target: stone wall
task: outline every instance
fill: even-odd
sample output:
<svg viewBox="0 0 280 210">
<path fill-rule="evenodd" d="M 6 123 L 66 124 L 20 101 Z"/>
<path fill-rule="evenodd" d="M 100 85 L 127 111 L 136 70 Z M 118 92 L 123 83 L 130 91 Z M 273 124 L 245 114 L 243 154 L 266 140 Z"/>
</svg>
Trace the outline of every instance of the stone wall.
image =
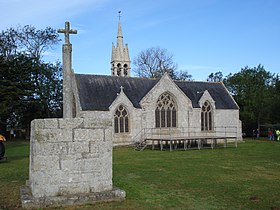
<svg viewBox="0 0 280 210">
<path fill-rule="evenodd" d="M 92 119 L 75 118 L 71 119 L 37 119 L 32 121 L 31 125 L 30 160 L 28 188 L 30 189 L 30 197 L 28 197 L 28 190 L 22 188 L 22 203 L 24 208 L 45 207 L 53 204 L 58 205 L 71 205 L 77 203 L 82 203 L 81 199 L 88 203 L 94 200 L 117 200 L 125 198 L 125 192 L 113 190 L 112 181 L 112 125 L 111 121 L 105 120 L 96 121 Z"/>
<path fill-rule="evenodd" d="M 31 126 L 32 128 L 30 150 L 30 169 L 29 183 L 34 197 L 55 196 L 69 194 L 98 192 L 112 189 L 112 140 L 111 121 L 100 124 L 96 124 L 89 119 L 75 118 L 73 119 L 55 119 L 33 120 Z"/>
</svg>

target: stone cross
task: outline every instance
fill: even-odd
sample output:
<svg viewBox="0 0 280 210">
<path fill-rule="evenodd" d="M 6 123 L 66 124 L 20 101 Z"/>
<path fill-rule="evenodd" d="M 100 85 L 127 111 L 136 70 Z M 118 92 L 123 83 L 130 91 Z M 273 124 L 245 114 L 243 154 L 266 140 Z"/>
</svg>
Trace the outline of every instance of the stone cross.
<svg viewBox="0 0 280 210">
<path fill-rule="evenodd" d="M 65 35 L 65 44 L 70 44 L 69 38 L 69 34 L 77 34 L 77 30 L 74 30 L 70 29 L 70 24 L 67 20 L 67 22 L 65 22 L 65 29 L 58 29 L 58 33 L 64 33 Z"/>
<path fill-rule="evenodd" d="M 123 92 L 124 87 L 122 86 L 120 86 L 121 93 L 122 92 Z"/>
<path fill-rule="evenodd" d="M 72 45 L 69 40 L 69 34 L 77 34 L 77 30 L 74 30 L 70 29 L 70 24 L 69 22 L 65 22 L 65 29 L 58 29 L 58 33 L 64 33 L 65 35 L 65 44 L 63 44 L 62 49 L 63 55 L 62 53 L 63 61 L 63 118 L 73 118 L 74 114 L 73 113 L 74 102 L 72 84 L 72 73 L 73 75 L 72 68 Z"/>
</svg>

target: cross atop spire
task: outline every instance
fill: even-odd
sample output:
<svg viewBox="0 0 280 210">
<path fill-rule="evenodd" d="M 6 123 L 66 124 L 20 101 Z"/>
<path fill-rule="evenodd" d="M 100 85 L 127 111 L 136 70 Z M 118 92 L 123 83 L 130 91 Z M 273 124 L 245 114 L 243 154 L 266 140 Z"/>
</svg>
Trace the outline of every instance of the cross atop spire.
<svg viewBox="0 0 280 210">
<path fill-rule="evenodd" d="M 120 22 L 120 20 L 121 14 L 120 16 L 121 12 L 122 11 L 118 11 L 119 15 L 118 16 Z"/>
<path fill-rule="evenodd" d="M 67 22 L 65 22 L 65 29 L 58 29 L 58 33 L 64 33 L 65 35 L 65 44 L 70 44 L 69 38 L 69 34 L 77 34 L 77 30 L 70 29 L 70 24 L 67 20 Z"/>
</svg>

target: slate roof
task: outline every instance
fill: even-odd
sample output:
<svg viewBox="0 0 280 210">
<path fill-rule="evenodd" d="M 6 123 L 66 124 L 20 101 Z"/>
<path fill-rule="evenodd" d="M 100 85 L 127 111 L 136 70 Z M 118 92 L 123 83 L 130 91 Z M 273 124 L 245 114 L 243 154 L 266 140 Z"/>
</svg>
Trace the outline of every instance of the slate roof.
<svg viewBox="0 0 280 210">
<path fill-rule="evenodd" d="M 76 74 L 75 75 L 81 106 L 83 111 L 97 110 L 98 111 L 108 111 L 109 107 L 116 98 L 118 93 L 120 92 L 120 87 L 123 86 L 124 87 L 123 91 L 130 100 L 135 108 L 141 108 L 140 103 L 141 99 L 150 91 L 159 80 L 160 79 L 152 79 L 128 77 L 122 77 L 98 75 Z M 208 90 L 214 101 L 215 101 L 216 109 L 238 109 L 238 107 L 225 88 L 222 83 L 197 82 L 191 81 L 175 81 L 175 83 L 185 94 L 192 102 L 193 108 L 200 108 L 198 102 L 205 90 Z"/>
<path fill-rule="evenodd" d="M 215 105 L 216 109 L 239 109 L 237 105 L 223 84 L 219 82 L 206 82 L 184 81 L 175 81 L 175 83 L 185 94 L 192 102 L 193 107 L 196 108 L 200 108 L 199 103 L 198 103 L 205 90 L 207 90 L 215 102 Z"/>
</svg>

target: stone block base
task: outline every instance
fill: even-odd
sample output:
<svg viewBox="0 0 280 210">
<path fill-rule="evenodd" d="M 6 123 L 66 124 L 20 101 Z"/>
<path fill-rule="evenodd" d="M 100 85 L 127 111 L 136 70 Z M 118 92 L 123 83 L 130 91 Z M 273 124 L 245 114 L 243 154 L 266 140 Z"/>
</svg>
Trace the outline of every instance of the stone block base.
<svg viewBox="0 0 280 210">
<path fill-rule="evenodd" d="M 90 193 L 79 194 L 71 195 L 58 196 L 46 197 L 37 198 L 33 197 L 31 191 L 30 187 L 27 185 L 26 186 L 22 186 L 20 189 L 20 194 L 21 198 L 22 208 L 27 209 L 41 208 L 66 206 L 75 205 L 89 204 L 94 203 L 100 201 L 121 201 L 125 199 L 126 195 L 125 191 L 115 188 L 113 190 L 109 191 Z"/>
</svg>

